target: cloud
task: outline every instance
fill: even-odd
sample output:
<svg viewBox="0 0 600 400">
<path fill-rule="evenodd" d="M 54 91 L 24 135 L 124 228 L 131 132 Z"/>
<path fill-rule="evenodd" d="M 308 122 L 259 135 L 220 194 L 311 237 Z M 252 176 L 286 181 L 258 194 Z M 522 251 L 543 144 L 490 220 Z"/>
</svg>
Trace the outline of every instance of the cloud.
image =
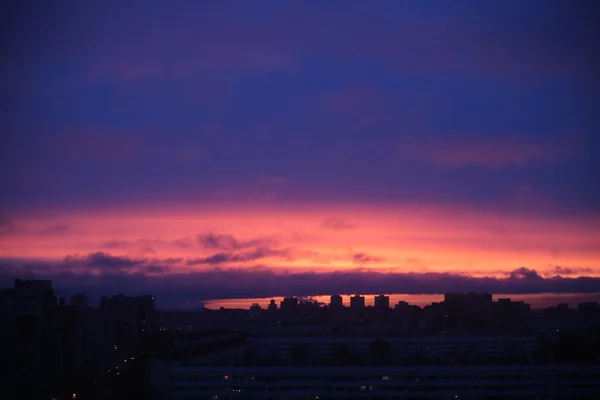
<svg viewBox="0 0 600 400">
<path fill-rule="evenodd" d="M 102 248 L 112 249 L 116 249 L 128 246 L 130 243 L 126 241 L 118 240 L 111 240 L 106 242 L 101 245 Z"/>
<path fill-rule="evenodd" d="M 107 249 L 118 249 L 139 248 L 141 253 L 155 253 L 153 246 L 157 245 L 161 246 L 167 244 L 172 244 L 158 239 L 153 239 L 141 238 L 136 240 L 131 241 L 119 240 L 111 240 L 104 242 L 100 245 L 100 248 Z"/>
<path fill-rule="evenodd" d="M 69 225 L 67 224 L 54 224 L 56 225 L 49 226 L 44 228 L 39 231 L 39 234 L 44 235 L 58 235 L 66 233 L 69 229 Z"/>
<path fill-rule="evenodd" d="M 149 273 L 165 273 L 169 271 L 170 269 L 169 267 L 165 266 L 153 265 L 152 265 L 145 267 L 145 269 L 144 270 Z"/>
<path fill-rule="evenodd" d="M 251 10 L 241 11 L 238 17 L 220 7 L 213 7 L 209 12 L 198 6 L 186 7 L 181 13 L 163 12 L 159 22 L 153 13 L 138 9 L 130 10 L 134 17 L 126 24 L 113 21 L 108 32 L 106 20 L 112 19 L 115 10 L 110 7 L 90 11 L 89 6 L 70 9 L 64 32 L 53 33 L 55 50 L 64 56 L 75 56 L 98 76 L 108 75 L 135 82 L 143 78 L 161 76 L 186 76 L 194 74 L 217 76 L 235 71 L 232 75 L 281 72 L 294 73 L 314 58 L 346 64 L 366 59 L 373 60 L 399 73 L 480 75 L 536 78 L 559 75 L 593 77 L 589 67 L 595 53 L 586 35 L 596 30 L 589 16 L 595 13 L 568 6 L 556 13 L 556 7 L 539 7 L 528 15 L 505 9 L 491 15 L 485 6 L 474 9 L 471 4 L 468 11 L 459 7 L 450 14 L 423 12 L 423 7 L 397 7 L 395 2 L 378 2 L 379 6 L 364 10 L 353 10 L 351 5 L 343 11 L 323 5 L 317 8 L 279 7 L 257 20 Z M 67 36 L 75 27 L 86 26 L 86 30 L 78 29 L 76 37 Z M 361 40 L 344 40 L 338 32 L 345 32 L 345 38 L 361 38 Z M 189 37 L 212 39 L 190 42 Z M 97 39 L 111 37 L 120 37 L 119 41 Z M 579 43 L 579 46 L 565 46 L 565 43 Z M 558 25 L 565 27 L 558 32 L 554 27 Z"/>
<path fill-rule="evenodd" d="M 224 186 L 218 187 L 208 195 L 209 198 L 220 201 L 242 200 L 247 201 L 266 201 L 271 202 L 278 199 L 285 194 L 285 189 L 288 182 L 287 178 L 276 176 L 261 175 L 258 179 L 250 182 L 245 181 L 239 183 L 234 186 L 228 187 Z M 240 156 L 247 153 L 247 147 L 238 143 Z M 236 157 L 234 154 L 230 156 Z"/>
<path fill-rule="evenodd" d="M 206 248 L 215 249 L 236 249 L 248 247 L 242 244 L 231 235 L 225 234 L 215 234 L 212 232 L 204 234 L 198 234 L 196 237 L 199 244 Z"/>
<path fill-rule="evenodd" d="M 184 260 L 183 258 L 179 257 L 172 257 L 168 258 L 162 259 L 157 258 L 153 258 L 152 261 L 153 262 L 171 264 L 179 264 L 183 262 Z"/>
<path fill-rule="evenodd" d="M 84 257 L 81 261 L 83 261 L 88 265 L 92 267 L 103 268 L 116 268 L 131 267 L 139 265 L 144 263 L 144 259 L 133 259 L 126 257 L 113 256 L 107 253 L 101 252 L 97 252 L 88 255 Z M 68 258 L 68 261 L 79 261 L 77 258 Z"/>
<path fill-rule="evenodd" d="M 216 234 L 212 232 L 202 234 L 198 234 L 196 238 L 199 244 L 205 249 L 222 250 L 212 255 L 188 260 L 187 265 L 218 265 L 230 263 L 250 262 L 266 258 L 275 257 L 283 257 L 287 259 L 292 259 L 292 249 L 277 249 L 272 247 L 279 243 L 275 239 L 267 237 L 262 237 L 246 240 L 240 240 L 229 234 Z M 239 250 L 247 250 L 242 252 Z"/>
<path fill-rule="evenodd" d="M 207 257 L 192 259 L 187 261 L 187 265 L 219 265 L 229 263 L 250 262 L 266 258 L 275 257 L 284 257 L 290 260 L 291 256 L 290 249 L 273 249 L 265 247 L 261 247 L 251 251 L 242 253 L 217 253 Z"/>
<path fill-rule="evenodd" d="M 553 272 L 559 275 L 570 275 L 587 273 L 591 273 L 594 271 L 590 268 L 582 267 L 571 267 L 555 266 Z"/>
<path fill-rule="evenodd" d="M 19 268 L 13 267 L 13 273 L 20 271 L 29 274 L 46 274 L 57 275 L 66 274 L 87 275 L 91 274 L 97 277 L 112 275 L 127 276 L 131 275 L 148 273 L 155 274 L 163 274 L 171 271 L 173 266 L 182 264 L 185 260 L 175 257 L 162 259 L 158 258 L 117 256 L 107 253 L 99 251 L 85 255 L 68 255 L 60 262 L 52 264 L 36 263 L 25 263 L 23 267 Z"/>
<path fill-rule="evenodd" d="M 141 255 L 150 254 L 156 254 L 156 252 L 153 248 L 149 247 L 145 247 L 141 249 L 140 252 Z"/>
<path fill-rule="evenodd" d="M 244 241 L 236 239 L 235 237 L 229 234 L 216 234 L 212 232 L 210 232 L 203 234 L 198 234 L 196 237 L 198 243 L 205 248 L 209 249 L 230 250 L 246 249 L 256 247 L 268 246 L 276 244 L 275 240 L 271 238 L 257 238 Z"/>
<path fill-rule="evenodd" d="M 175 245 L 183 249 L 186 249 L 191 247 L 194 243 L 194 241 L 190 238 L 181 238 L 183 239 L 178 239 L 173 242 Z"/>
<path fill-rule="evenodd" d="M 287 179 L 283 177 L 265 175 L 261 175 L 258 182 L 259 186 L 265 187 L 281 187 L 287 184 Z"/>
<path fill-rule="evenodd" d="M 328 217 L 322 221 L 321 226 L 323 228 L 337 230 L 343 230 L 352 229 L 356 226 L 348 222 L 341 218 L 333 217 Z"/>
<path fill-rule="evenodd" d="M 493 168 L 519 167 L 531 164 L 548 164 L 569 159 L 580 155 L 581 138 L 575 135 L 544 141 L 534 141 L 512 135 L 491 137 L 483 135 L 451 137 L 444 139 L 432 136 L 410 137 L 405 137 L 399 141 L 398 146 L 400 157 L 423 160 L 440 166 L 451 167 L 470 165 L 475 165 Z"/>
<path fill-rule="evenodd" d="M 141 132 L 125 130 L 111 130 L 101 127 L 90 126 L 80 129 L 55 132 L 42 140 L 44 154 L 58 155 L 61 159 L 91 163 L 98 163 L 105 167 L 112 163 L 127 161 L 133 156 L 148 149 L 142 138 L 149 133 L 145 131 Z"/>
<path fill-rule="evenodd" d="M 538 272 L 532 269 L 524 268 L 526 267 L 522 267 L 514 270 L 509 273 L 509 278 L 512 279 L 517 280 L 521 280 L 542 279 L 542 278 Z"/>
<path fill-rule="evenodd" d="M 109 258 L 95 254 L 80 260 L 90 260 L 101 265 L 135 265 L 141 268 L 132 273 L 110 270 L 99 276 L 94 276 L 89 270 L 77 273 L 54 264 L 27 264 L 23 265 L 7 264 L 0 265 L 0 282 L 11 286 L 14 278 L 53 279 L 53 284 L 59 291 L 82 292 L 95 296 L 121 292 L 133 295 L 150 293 L 156 295 L 162 306 L 181 307 L 185 302 L 227 298 L 242 298 L 284 296 L 313 296 L 334 293 L 346 294 L 363 293 L 396 293 L 419 294 L 455 292 L 486 292 L 508 294 L 554 293 L 597 293 L 600 282 L 600 278 L 584 277 L 573 278 L 555 277 L 542 278 L 535 270 L 519 268 L 508 273 L 506 278 L 488 277 L 473 277 L 466 275 L 447 273 L 387 273 L 366 269 L 321 273 L 315 272 L 293 273 L 277 273 L 267 268 L 230 268 L 220 267 L 202 271 L 164 274 L 160 272 L 169 268 L 147 259 L 143 265 L 138 265 L 139 259 L 128 263 L 124 258 L 116 257 Z"/>
<path fill-rule="evenodd" d="M 201 258 L 191 259 L 187 261 L 188 265 L 196 265 L 200 264 L 216 265 L 228 262 L 232 262 L 236 256 L 232 254 L 216 253 L 216 254 L 206 257 Z"/>
<path fill-rule="evenodd" d="M 14 223 L 7 215 L 0 213 L 0 235 L 6 235 L 14 233 L 16 230 L 15 224 Z"/>
<path fill-rule="evenodd" d="M 353 262 L 353 263 L 358 264 L 375 263 L 379 263 L 384 261 L 384 258 L 379 257 L 375 256 L 371 256 L 364 253 L 355 253 L 352 258 Z"/>
</svg>

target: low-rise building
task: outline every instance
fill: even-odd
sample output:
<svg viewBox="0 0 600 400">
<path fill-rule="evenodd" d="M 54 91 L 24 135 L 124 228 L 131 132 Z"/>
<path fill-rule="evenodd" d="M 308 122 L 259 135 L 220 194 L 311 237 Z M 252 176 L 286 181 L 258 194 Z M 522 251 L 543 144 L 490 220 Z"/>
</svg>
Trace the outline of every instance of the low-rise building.
<svg viewBox="0 0 600 400">
<path fill-rule="evenodd" d="M 600 392 L 600 366 L 568 366 L 538 365 L 502 366 L 451 366 L 335 367 L 313 367 L 301 366 L 279 367 L 215 366 L 197 365 L 192 361 L 176 364 L 154 363 L 150 366 L 150 378 L 157 398 L 168 399 L 211 399 L 215 400 L 234 399 L 350 399 L 354 398 L 377 399 L 501 399 L 539 399 L 592 398 Z"/>
</svg>

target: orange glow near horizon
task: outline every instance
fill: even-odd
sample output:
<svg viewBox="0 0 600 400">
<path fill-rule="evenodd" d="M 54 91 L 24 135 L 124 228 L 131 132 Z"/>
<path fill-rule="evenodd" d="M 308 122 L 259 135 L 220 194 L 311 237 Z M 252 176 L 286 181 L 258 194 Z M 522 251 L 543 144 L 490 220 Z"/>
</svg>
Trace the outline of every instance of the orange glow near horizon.
<svg viewBox="0 0 600 400">
<path fill-rule="evenodd" d="M 218 253 L 239 254 L 263 247 L 279 251 L 249 260 L 225 262 L 218 266 L 239 268 L 259 266 L 281 271 L 327 271 L 366 268 L 388 272 L 447 272 L 468 274 L 474 276 L 497 276 L 522 266 L 549 274 L 558 266 L 575 269 L 569 276 L 600 276 L 598 262 L 600 258 L 600 224 L 593 218 L 564 218 L 548 219 L 532 216 L 510 215 L 459 208 L 400 206 L 353 206 L 339 207 L 328 205 L 294 207 L 233 206 L 161 207 L 134 210 L 58 211 L 42 215 L 22 214 L 10 215 L 15 229 L 10 234 L 0 237 L 0 258 L 59 260 L 68 255 L 84 255 L 100 251 L 116 256 L 162 260 L 169 258 L 182 258 L 181 262 L 174 266 L 171 273 L 214 268 L 211 264 L 187 265 L 186 260 L 209 257 Z M 242 243 L 262 239 L 267 245 L 255 245 L 234 249 L 203 248 L 195 237 L 209 232 L 231 236 Z"/>
<path fill-rule="evenodd" d="M 523 301 L 535 308 L 542 308 L 554 306 L 560 303 L 565 303 L 573 305 L 583 301 L 588 301 L 590 297 L 597 298 L 598 294 L 588 294 L 584 295 L 573 293 L 537 293 L 533 294 L 492 294 L 493 301 L 503 298 L 509 298 L 513 301 Z M 205 301 L 204 307 L 210 309 L 218 309 L 222 307 L 226 309 L 247 309 L 253 304 L 257 304 L 262 308 L 267 308 L 271 299 L 274 300 L 279 309 L 283 297 L 271 297 L 269 298 L 227 299 L 220 299 Z M 400 301 L 404 301 L 411 305 L 422 307 L 429 305 L 435 302 L 442 302 L 444 299 L 444 294 L 389 294 L 390 302 L 390 307 L 395 307 Z M 328 305 L 330 302 L 330 295 L 322 295 L 318 296 L 312 296 L 306 299 Z M 366 306 L 373 306 L 375 294 L 363 294 Z M 346 307 L 350 306 L 350 301 L 351 295 L 341 295 L 343 303 Z"/>
</svg>

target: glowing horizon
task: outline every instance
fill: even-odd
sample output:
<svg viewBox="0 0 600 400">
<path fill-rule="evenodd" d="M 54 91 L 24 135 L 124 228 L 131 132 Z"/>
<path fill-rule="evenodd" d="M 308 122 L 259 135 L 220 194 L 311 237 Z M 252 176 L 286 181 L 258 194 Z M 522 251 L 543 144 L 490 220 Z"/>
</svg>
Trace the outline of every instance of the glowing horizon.
<svg viewBox="0 0 600 400">
<path fill-rule="evenodd" d="M 591 294 L 561 293 L 509 294 L 492 294 L 492 300 L 495 301 L 502 298 L 509 298 L 513 301 L 523 301 L 531 305 L 533 309 L 550 307 L 565 302 L 570 306 L 577 305 L 569 302 L 591 301 L 589 299 L 600 300 L 600 292 Z M 278 308 L 284 297 L 265 298 L 233 299 L 220 299 L 208 300 L 203 303 L 203 307 L 209 309 L 218 309 L 221 307 L 228 309 L 248 309 L 250 305 L 257 304 L 263 308 L 267 308 L 271 299 L 275 300 Z M 404 301 L 411 305 L 422 307 L 429 305 L 435 302 L 440 302 L 444 300 L 444 294 L 383 294 L 390 297 L 390 307 L 394 308 L 399 301 Z M 330 295 L 320 295 L 316 296 L 311 296 L 309 300 L 328 305 L 330 300 Z M 374 297 L 380 294 L 361 294 L 365 299 L 365 306 L 374 306 Z M 341 295 L 344 306 L 349 307 L 351 295 Z"/>
<path fill-rule="evenodd" d="M 306 204 L 296 210 L 272 204 L 263 208 L 252 209 L 248 206 L 237 209 L 224 206 L 203 211 L 158 209 L 124 212 L 112 211 L 51 213 L 44 217 L 18 216 L 11 219 L 13 231 L 0 240 L 0 258 L 58 261 L 68 256 L 79 256 L 102 251 L 114 256 L 160 260 L 182 258 L 169 273 L 194 271 L 213 266 L 248 267 L 258 265 L 276 270 L 330 272 L 364 267 L 385 272 L 444 272 L 463 273 L 475 276 L 498 276 L 522 266 L 550 274 L 559 274 L 555 267 L 570 268 L 569 276 L 599 276 L 597 261 L 600 257 L 600 230 L 595 220 L 588 218 L 551 219 L 533 216 L 525 217 L 508 213 L 496 214 L 469 208 L 401 206 L 387 207 L 360 206 L 316 207 L 312 210 Z M 224 239 L 224 243 L 203 244 L 200 239 L 209 235 Z M 209 257 L 218 254 L 231 255 L 231 257 L 210 261 Z M 189 263 L 200 260 L 196 265 Z"/>
</svg>

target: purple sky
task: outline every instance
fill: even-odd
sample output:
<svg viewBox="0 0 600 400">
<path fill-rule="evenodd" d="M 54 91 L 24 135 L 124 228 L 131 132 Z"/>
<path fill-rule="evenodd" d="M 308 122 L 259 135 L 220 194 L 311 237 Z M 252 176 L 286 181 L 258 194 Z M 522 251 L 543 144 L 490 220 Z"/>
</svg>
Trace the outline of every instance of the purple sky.
<svg viewBox="0 0 600 400">
<path fill-rule="evenodd" d="M 594 1 L 305 1 L 299 2 L 255 1 L 145 1 L 100 1 L 18 2 L 3 4 L 0 19 L 3 61 L 0 77 L 1 125 L 0 152 L 0 244 L 9 237 L 24 242 L 13 230 L 22 216 L 51 212 L 61 222 L 46 233 L 56 236 L 68 230 L 73 220 L 67 210 L 81 209 L 91 213 L 136 206 L 155 211 L 176 210 L 174 204 L 234 203 L 232 214 L 250 209 L 261 215 L 265 201 L 290 208 L 290 215 L 323 204 L 373 209 L 418 204 L 437 208 L 464 207 L 484 213 L 506 213 L 549 221 L 570 216 L 589 221 L 600 216 L 599 158 L 600 54 L 598 6 Z M 276 276 L 277 285 L 307 286 L 295 294 L 317 294 L 339 288 L 315 267 L 320 278 Z M 39 245 L 33 239 L 19 254 L 0 246 L 6 278 L 25 260 L 50 263 L 38 254 Z M 598 266 L 597 252 L 579 256 L 568 267 L 594 271 Z M 389 255 L 365 255 L 352 248 L 354 263 L 390 260 Z M 255 287 L 239 288 L 221 284 L 233 296 L 257 296 Z M 590 291 L 596 280 L 567 283 L 568 290 Z M 456 287 L 493 288 L 496 283 L 474 282 L 456 280 Z M 232 271 L 241 278 L 253 264 L 238 272 L 240 258 L 230 258 Z M 505 266 L 506 274 L 523 266 L 541 271 L 541 267 L 525 263 Z M 106 280 L 86 275 L 85 282 L 103 286 Z M 52 278 L 64 286 L 73 287 L 72 277 Z M 113 253 L 113 257 L 137 258 L 139 253 Z M 386 289 L 381 283 L 368 281 L 369 290 Z M 151 277 L 126 276 L 141 285 Z M 90 244 L 88 254 L 108 250 Z M 542 290 L 553 290 L 558 283 L 548 281 Z M 172 276 L 171 287 L 181 283 L 182 276 Z M 453 271 L 439 267 L 430 270 L 446 274 Z M 397 270 L 401 273 L 421 273 L 425 270 Z M 123 242 L 116 232 L 110 240 Z M 516 292 L 522 287 L 509 281 Z M 189 273 L 212 274 L 206 270 Z"/>
</svg>

